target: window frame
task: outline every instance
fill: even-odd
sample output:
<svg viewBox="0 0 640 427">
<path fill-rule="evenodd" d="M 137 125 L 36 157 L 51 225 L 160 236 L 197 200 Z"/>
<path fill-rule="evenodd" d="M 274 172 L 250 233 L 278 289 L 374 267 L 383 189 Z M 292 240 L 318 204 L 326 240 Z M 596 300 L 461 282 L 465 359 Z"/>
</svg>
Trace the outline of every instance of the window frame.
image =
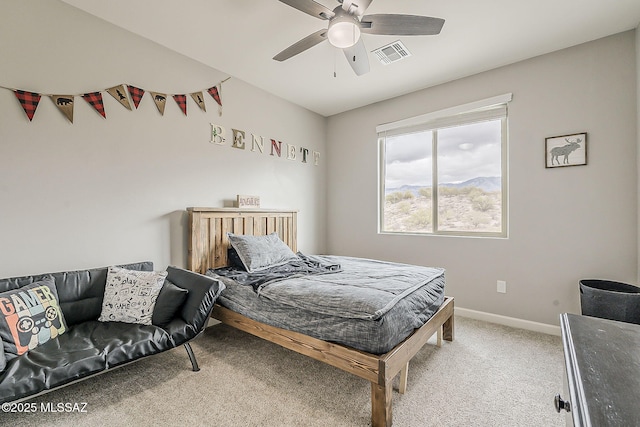
<svg viewBox="0 0 640 427">
<path fill-rule="evenodd" d="M 495 238 L 508 238 L 509 231 L 508 216 L 508 108 L 507 103 L 513 98 L 511 93 L 458 106 L 378 126 L 376 129 L 378 137 L 378 234 L 401 235 L 444 236 Z M 488 121 L 501 119 L 501 232 L 489 232 L 438 230 L 438 224 L 438 130 L 451 127 Z M 431 141 L 432 159 L 432 232 L 414 231 L 384 231 L 384 221 L 386 197 L 385 190 L 386 169 L 385 152 L 385 140 L 387 136 L 408 134 L 421 131 L 432 131 Z"/>
</svg>

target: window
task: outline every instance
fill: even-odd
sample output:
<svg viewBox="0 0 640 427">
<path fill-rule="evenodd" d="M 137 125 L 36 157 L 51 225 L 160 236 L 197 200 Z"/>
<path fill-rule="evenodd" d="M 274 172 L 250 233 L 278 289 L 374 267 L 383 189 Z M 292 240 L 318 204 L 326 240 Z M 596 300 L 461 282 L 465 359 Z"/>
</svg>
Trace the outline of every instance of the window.
<svg viewBox="0 0 640 427">
<path fill-rule="evenodd" d="M 380 218 L 379 231 L 384 233 L 430 234 L 507 237 L 507 155 L 507 102 L 512 98 L 510 94 L 389 124 L 378 126 L 380 152 Z"/>
</svg>

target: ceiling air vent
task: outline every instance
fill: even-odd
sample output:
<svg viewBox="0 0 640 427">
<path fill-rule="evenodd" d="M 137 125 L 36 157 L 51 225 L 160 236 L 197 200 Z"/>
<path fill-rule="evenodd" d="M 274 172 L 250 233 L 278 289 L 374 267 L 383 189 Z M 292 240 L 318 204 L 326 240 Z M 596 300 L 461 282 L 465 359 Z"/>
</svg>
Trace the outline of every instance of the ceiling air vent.
<svg viewBox="0 0 640 427">
<path fill-rule="evenodd" d="M 395 41 L 395 42 L 379 48 L 372 51 L 380 61 L 382 64 L 387 65 L 391 63 L 396 62 L 407 57 L 411 56 L 411 54 L 401 41 Z"/>
</svg>

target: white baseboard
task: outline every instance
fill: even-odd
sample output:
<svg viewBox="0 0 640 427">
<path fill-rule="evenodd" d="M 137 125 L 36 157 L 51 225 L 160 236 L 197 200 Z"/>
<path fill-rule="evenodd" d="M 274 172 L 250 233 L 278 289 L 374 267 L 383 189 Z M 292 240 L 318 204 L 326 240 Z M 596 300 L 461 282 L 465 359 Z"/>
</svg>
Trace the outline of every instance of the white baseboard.
<svg viewBox="0 0 640 427">
<path fill-rule="evenodd" d="M 455 307 L 455 315 L 463 317 L 475 319 L 503 325 L 533 331 L 560 336 L 561 334 L 559 326 L 546 324 L 495 314 L 457 307 Z"/>
</svg>

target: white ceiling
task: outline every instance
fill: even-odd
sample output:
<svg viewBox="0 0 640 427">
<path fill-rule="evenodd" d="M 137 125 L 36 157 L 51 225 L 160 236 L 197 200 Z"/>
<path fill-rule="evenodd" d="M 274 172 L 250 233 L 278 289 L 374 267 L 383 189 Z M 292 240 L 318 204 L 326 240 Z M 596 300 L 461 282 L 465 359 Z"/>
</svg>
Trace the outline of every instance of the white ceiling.
<svg viewBox="0 0 640 427">
<path fill-rule="evenodd" d="M 640 0 L 374 0 L 366 13 L 399 13 L 440 17 L 446 20 L 441 34 L 436 36 L 395 37 L 364 34 L 363 38 L 368 51 L 400 39 L 412 53 L 411 57 L 386 66 L 381 64 L 370 54 L 371 72 L 359 77 L 354 74 L 341 51 L 324 42 L 284 62 L 272 61 L 273 56 L 300 39 L 326 26 L 327 22 L 298 11 L 276 0 L 62 0 L 67 3 L 143 37 L 322 115 L 327 116 L 546 53 L 635 28 L 640 21 Z M 336 0 L 316 0 L 332 10 L 337 4 Z"/>
</svg>

